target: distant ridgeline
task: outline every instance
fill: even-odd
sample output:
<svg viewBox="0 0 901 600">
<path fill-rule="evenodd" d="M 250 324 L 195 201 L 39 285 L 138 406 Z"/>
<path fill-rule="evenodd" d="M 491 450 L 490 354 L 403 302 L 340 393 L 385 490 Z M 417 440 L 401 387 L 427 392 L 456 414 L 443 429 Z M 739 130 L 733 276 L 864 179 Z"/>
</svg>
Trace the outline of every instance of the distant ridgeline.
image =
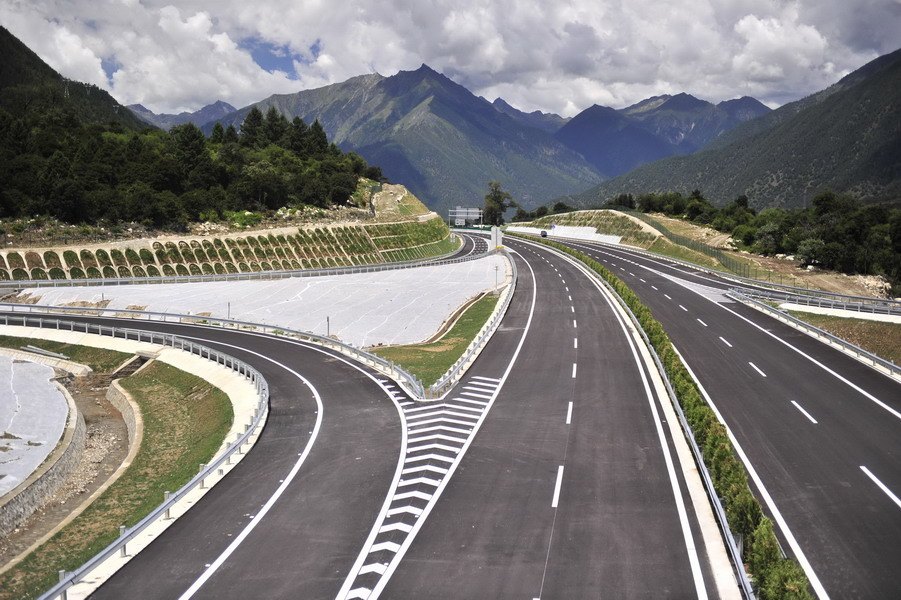
<svg viewBox="0 0 901 600">
<path fill-rule="evenodd" d="M 167 132 L 150 127 L 95 86 L 65 80 L 5 29 L 0 27 L 0 194 L 0 218 L 50 215 L 66 223 L 139 222 L 152 227 L 181 231 L 191 221 L 219 219 L 225 211 L 268 210 L 303 205 L 326 207 L 349 203 L 361 175 L 378 181 L 382 173 L 355 153 L 345 153 L 329 142 L 318 121 L 309 125 L 297 117 L 291 123 L 275 109 L 264 116 L 257 110 L 250 112 L 239 133 L 233 128 L 216 128 L 209 139 L 193 124 L 180 125 Z"/>
<path fill-rule="evenodd" d="M 149 239 L 48 249 L 0 249 L 0 280 L 28 280 L 178 276 L 241 273 L 281 270 L 359 266 L 428 258 L 452 252 L 456 247 L 447 226 L 440 217 L 434 214 L 431 218 L 401 222 L 295 228 L 231 234 L 215 237 L 193 237 L 182 239 L 157 240 Z"/>
</svg>

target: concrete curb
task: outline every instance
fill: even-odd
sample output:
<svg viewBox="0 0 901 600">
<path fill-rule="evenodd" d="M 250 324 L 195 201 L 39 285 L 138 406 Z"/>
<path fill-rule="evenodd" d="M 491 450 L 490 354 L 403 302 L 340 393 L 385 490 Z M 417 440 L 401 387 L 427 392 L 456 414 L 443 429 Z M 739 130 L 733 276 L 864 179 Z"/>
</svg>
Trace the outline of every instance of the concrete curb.
<svg viewBox="0 0 901 600">
<path fill-rule="evenodd" d="M 26 351 L 7 348 L 0 348 L 0 355 L 8 356 L 13 358 L 41 364 L 69 372 L 76 376 L 81 376 L 92 372 L 91 368 L 85 365 L 71 361 Z"/>
<path fill-rule="evenodd" d="M 70 394 L 59 382 L 55 382 L 66 399 L 69 414 L 62 439 L 41 465 L 27 478 L 15 488 L 5 495 L 0 503 L 0 536 L 4 536 L 20 525 L 45 504 L 49 497 L 53 495 L 69 476 L 81 458 L 84 448 L 86 433 L 85 423 Z M 9 566 L 4 566 L 0 573 L 6 570 Z"/>
</svg>

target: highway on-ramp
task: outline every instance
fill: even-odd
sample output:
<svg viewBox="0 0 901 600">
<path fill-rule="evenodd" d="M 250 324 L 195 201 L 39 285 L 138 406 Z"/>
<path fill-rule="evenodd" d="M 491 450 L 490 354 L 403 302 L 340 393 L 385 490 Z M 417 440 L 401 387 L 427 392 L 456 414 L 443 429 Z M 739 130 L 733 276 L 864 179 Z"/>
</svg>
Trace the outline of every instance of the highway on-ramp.
<svg viewBox="0 0 901 600">
<path fill-rule="evenodd" d="M 565 242 L 595 258 L 629 285 L 652 310 L 714 403 L 751 468 L 758 494 L 771 516 L 775 516 L 785 551 L 801 559 L 820 596 L 892 598 L 901 591 L 901 438 L 901 384 L 850 357 L 770 317 L 726 297 L 723 292 L 737 284 L 710 274 L 621 247 Z"/>
</svg>

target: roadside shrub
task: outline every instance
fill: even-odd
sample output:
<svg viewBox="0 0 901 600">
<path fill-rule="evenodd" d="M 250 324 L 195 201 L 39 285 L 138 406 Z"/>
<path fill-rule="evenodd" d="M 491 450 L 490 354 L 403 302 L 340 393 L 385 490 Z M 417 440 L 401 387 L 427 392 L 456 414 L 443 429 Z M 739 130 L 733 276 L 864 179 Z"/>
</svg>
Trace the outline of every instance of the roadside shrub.
<svg viewBox="0 0 901 600">
<path fill-rule="evenodd" d="M 71 250 L 67 250 L 63 252 L 63 257 L 65 261 L 67 266 L 71 269 L 73 267 L 81 267 L 82 265 L 78 257 L 77 253 Z"/>
<path fill-rule="evenodd" d="M 238 269 L 234 263 L 230 262 L 228 262 L 224 263 L 226 270 L 229 274 L 237 273 Z"/>
<path fill-rule="evenodd" d="M 215 273 L 218 274 L 223 274 L 227 273 L 225 265 L 222 263 L 215 263 L 213 267 Z"/>
<path fill-rule="evenodd" d="M 144 267 L 138 266 L 134 266 L 133 268 L 132 266 L 133 276 L 136 277 L 145 277 L 148 275 L 147 274 L 143 268 Z"/>
<path fill-rule="evenodd" d="M 15 269 L 25 269 L 26 267 L 25 262 L 20 254 L 16 252 L 9 252 L 6 257 L 10 268 Z"/>
<path fill-rule="evenodd" d="M 127 278 L 132 276 L 132 274 L 128 267 L 124 266 L 120 266 L 116 269 L 119 277 Z"/>
<path fill-rule="evenodd" d="M 95 254 L 98 264 L 103 267 L 112 266 L 112 262 L 110 257 L 106 250 L 102 249 L 98 249 Z"/>
<path fill-rule="evenodd" d="M 44 263 L 46 267 L 50 269 L 55 268 L 61 268 L 63 266 L 57 253 L 53 251 L 45 251 L 44 254 Z"/>
<path fill-rule="evenodd" d="M 269 263 L 264 261 L 260 263 L 260 269 L 264 271 L 271 271 L 273 266 Z"/>
<path fill-rule="evenodd" d="M 85 272 L 79 267 L 73 267 L 69 269 L 69 274 L 72 279 L 85 279 Z"/>
<path fill-rule="evenodd" d="M 134 266 L 142 264 L 141 258 L 139 254 L 134 250 L 128 247 L 125 251 L 125 257 L 129 265 Z M 152 255 L 148 250 L 147 252 L 149 257 L 152 262 Z"/>
<path fill-rule="evenodd" d="M 164 264 L 163 266 L 162 264 L 162 271 L 164 276 L 173 276 L 177 275 L 175 270 L 172 266 L 168 264 Z"/>
<path fill-rule="evenodd" d="M 242 273 L 250 272 L 251 270 L 248 264 L 244 262 L 239 262 L 238 267 Z"/>
<path fill-rule="evenodd" d="M 102 272 L 96 267 L 92 266 L 87 268 L 86 273 L 88 279 L 102 279 Z"/>
<path fill-rule="evenodd" d="M 115 270 L 112 266 L 104 266 L 102 272 L 104 278 L 117 278 L 117 274 Z"/>
<path fill-rule="evenodd" d="M 114 265 L 119 267 L 126 266 L 127 262 L 125 257 L 121 250 L 116 249 L 112 249 L 110 252 L 110 257 Z"/>
<path fill-rule="evenodd" d="M 207 263 L 203 263 L 201 266 L 201 270 L 204 275 L 210 275 L 214 274 L 214 270 L 211 264 Z"/>
<path fill-rule="evenodd" d="M 45 270 L 41 268 L 33 268 L 31 271 L 31 280 L 45 280 L 49 278 Z"/>
<path fill-rule="evenodd" d="M 186 276 L 190 275 L 190 274 L 187 268 L 184 264 L 177 264 L 176 267 L 176 271 L 177 275 L 182 276 Z"/>
<path fill-rule="evenodd" d="M 12 276 L 13 280 L 21 281 L 22 280 L 27 280 L 29 277 L 28 272 L 23 268 L 15 268 L 12 272 Z"/>
<path fill-rule="evenodd" d="M 146 248 L 142 248 L 139 252 L 140 257 L 143 264 L 147 265 L 151 265 L 156 262 L 153 252 Z M 156 256 L 159 257 L 161 253 L 162 248 L 159 248 L 160 252 L 157 252 Z"/>
<path fill-rule="evenodd" d="M 64 270 L 58 267 L 54 267 L 49 270 L 49 275 L 50 279 L 55 280 L 63 280 L 67 278 Z"/>
<path fill-rule="evenodd" d="M 162 265 L 168 264 L 170 261 L 167 253 L 165 249 L 159 247 L 155 252 L 158 262 Z"/>
<path fill-rule="evenodd" d="M 86 249 L 82 249 L 80 253 L 80 259 L 82 264 L 87 268 L 94 268 L 98 266 L 96 261 L 92 252 Z"/>
<path fill-rule="evenodd" d="M 146 271 L 148 277 L 160 277 L 161 273 L 159 269 L 154 265 L 148 265 Z"/>
</svg>

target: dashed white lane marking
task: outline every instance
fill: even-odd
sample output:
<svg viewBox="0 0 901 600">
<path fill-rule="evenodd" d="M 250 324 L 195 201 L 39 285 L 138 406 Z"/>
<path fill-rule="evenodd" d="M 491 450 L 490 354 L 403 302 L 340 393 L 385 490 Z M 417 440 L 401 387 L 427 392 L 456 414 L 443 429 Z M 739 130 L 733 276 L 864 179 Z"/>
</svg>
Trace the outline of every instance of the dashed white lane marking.
<svg viewBox="0 0 901 600">
<path fill-rule="evenodd" d="M 568 401 L 568 406 L 566 418 L 566 423 L 567 425 L 571 424 L 572 413 L 573 409 L 573 403 L 571 400 L 569 403 Z"/>
<path fill-rule="evenodd" d="M 556 481 L 551 508 L 558 508 L 559 499 L 562 483 L 562 479 L 564 467 L 562 464 L 558 468 Z"/>
<path fill-rule="evenodd" d="M 573 323 L 573 327 L 576 328 L 577 328 L 577 322 L 574 318 Z"/>
<path fill-rule="evenodd" d="M 802 407 L 796 401 L 792 400 L 791 403 L 808 419 L 814 424 L 818 424 L 817 420 L 815 419 Z"/>
<path fill-rule="evenodd" d="M 683 305 L 679 304 L 679 308 L 686 312 L 688 312 L 687 309 Z"/>
<path fill-rule="evenodd" d="M 763 377 L 765 378 L 767 377 L 765 373 L 758 367 L 752 362 L 749 361 L 748 364 L 755 370 Z"/>
<path fill-rule="evenodd" d="M 664 293 L 664 298 L 665 296 L 668 300 L 672 300 L 672 298 L 668 295 Z"/>
<path fill-rule="evenodd" d="M 721 336 L 719 336 L 719 339 L 725 344 L 729 347 L 731 348 L 734 346 L 724 338 Z"/>
<path fill-rule="evenodd" d="M 570 302 L 572 302 L 572 298 L 571 295 L 568 295 L 568 298 Z"/>
<path fill-rule="evenodd" d="M 563 282 L 562 283 L 566 284 L 565 283 L 565 279 L 561 281 Z M 562 276 L 560 277 L 562 278 Z"/>
<path fill-rule="evenodd" d="M 651 288 L 656 291 L 659 291 L 657 287 L 653 285 L 651 285 Z"/>
<path fill-rule="evenodd" d="M 578 347 L 578 338 L 574 338 L 574 349 L 577 349 Z"/>
<path fill-rule="evenodd" d="M 699 318 L 695 319 L 703 326 L 706 327 L 708 326 L 704 321 Z"/>
<path fill-rule="evenodd" d="M 647 283 L 645 279 L 644 281 L 644 279 L 639 277 L 639 280 L 644 283 Z"/>
<path fill-rule="evenodd" d="M 571 312 L 573 313 L 575 312 L 574 308 L 575 307 L 571 305 Z"/>
<path fill-rule="evenodd" d="M 901 509 L 901 500 L 865 466 L 861 465 L 860 468 L 887 496 Z"/>
<path fill-rule="evenodd" d="M 573 363 L 572 374 L 572 378 L 576 378 L 577 372 L 577 364 L 575 363 Z"/>
<path fill-rule="evenodd" d="M 567 285 L 565 288 L 566 293 L 567 292 L 569 292 L 569 289 Z"/>
<path fill-rule="evenodd" d="M 634 273 L 630 272 L 629 271 L 629 275 L 633 277 L 637 277 L 636 276 Z"/>
</svg>

